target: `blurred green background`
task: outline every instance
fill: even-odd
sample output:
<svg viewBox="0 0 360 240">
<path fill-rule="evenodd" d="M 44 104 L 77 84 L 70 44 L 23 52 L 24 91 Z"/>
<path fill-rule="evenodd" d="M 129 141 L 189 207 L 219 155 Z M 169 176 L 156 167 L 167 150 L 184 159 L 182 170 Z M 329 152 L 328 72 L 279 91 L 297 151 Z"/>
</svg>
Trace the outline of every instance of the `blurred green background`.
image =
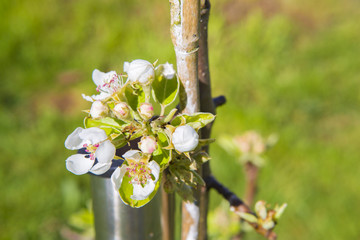
<svg viewBox="0 0 360 240">
<path fill-rule="evenodd" d="M 218 110 L 213 136 L 240 134 L 248 129 L 256 129 L 265 135 L 276 132 L 279 136 L 279 143 L 269 152 L 267 166 L 261 169 L 257 199 L 264 199 L 273 204 L 285 202 L 289 205 L 276 230 L 280 239 L 359 239 L 360 193 L 359 141 L 360 135 L 360 56 L 360 2 L 353 0 L 286 1 L 282 0 L 213 0 L 209 30 L 210 63 L 213 95 L 226 95 L 228 102 Z M 174 63 L 175 59 L 169 32 L 169 1 L 151 0 L 78 0 L 74 1 L 52 0 L 17 0 L 0 2 L 0 64 L 1 68 L 0 107 L 0 159 L 0 239 L 72 239 L 71 216 L 85 207 L 90 197 L 89 178 L 75 176 L 65 169 L 65 159 L 72 153 L 64 148 L 64 140 L 77 126 L 81 126 L 84 115 L 80 110 L 90 108 L 89 104 L 81 98 L 81 93 L 94 94 L 94 87 L 91 76 L 93 69 L 122 71 L 123 62 L 139 58 L 154 61 Z M 213 173 L 241 197 L 244 191 L 243 169 L 234 158 L 214 142 L 211 148 Z M 211 196 L 210 233 L 211 239 L 228 239 L 234 229 L 231 223 L 221 224 L 216 222 L 220 215 L 233 219 L 233 215 L 227 213 L 227 203 L 213 192 Z M 249 233 L 247 239 L 263 239 L 254 233 Z"/>
</svg>

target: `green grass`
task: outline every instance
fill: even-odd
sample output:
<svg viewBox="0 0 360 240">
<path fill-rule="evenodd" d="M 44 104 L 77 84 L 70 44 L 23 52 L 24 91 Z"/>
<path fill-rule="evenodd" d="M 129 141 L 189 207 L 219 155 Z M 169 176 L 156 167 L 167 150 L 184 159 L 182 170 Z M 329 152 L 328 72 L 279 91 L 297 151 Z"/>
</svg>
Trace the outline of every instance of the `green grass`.
<svg viewBox="0 0 360 240">
<path fill-rule="evenodd" d="M 358 83 L 360 72 L 360 27 L 356 20 L 360 10 L 359 2 L 351 1 L 283 1 L 242 1 L 213 1 L 209 30 L 210 66 L 214 96 L 224 94 L 229 102 L 218 110 L 213 135 L 219 137 L 225 134 L 239 134 L 250 129 L 256 129 L 265 135 L 276 132 L 281 139 L 268 155 L 268 164 L 261 171 L 257 199 L 264 199 L 273 204 L 285 202 L 289 205 L 276 230 L 280 239 L 356 239 L 360 237 L 357 225 L 360 208 L 356 207 L 360 199 L 358 165 L 360 154 L 357 141 L 360 136 L 360 89 Z M 100 2 L 92 0 L 69 1 L 51 0 L 1 2 L 0 8 L 2 19 L 0 23 L 0 60 L 2 83 L 0 90 L 0 149 L 2 154 L 0 164 L 0 239 L 64 239 L 60 232 L 67 228 L 71 214 L 84 207 L 90 196 L 89 180 L 86 176 L 75 176 L 66 171 L 64 161 L 71 153 L 64 148 L 63 143 L 68 134 L 83 123 L 81 110 L 90 106 L 80 97 L 81 93 L 92 93 L 94 88 L 90 74 L 95 67 L 103 71 L 116 70 L 121 71 L 123 62 L 139 58 L 155 61 L 175 63 L 169 29 L 168 1 L 110 0 Z M 241 196 L 244 190 L 242 167 L 216 143 L 211 146 L 212 163 L 214 174 Z M 217 194 L 212 194 L 211 207 L 226 206 Z M 223 230 L 215 227 L 209 230 L 214 239 L 229 239 L 218 232 Z M 262 239 L 251 232 L 248 239 Z"/>
</svg>

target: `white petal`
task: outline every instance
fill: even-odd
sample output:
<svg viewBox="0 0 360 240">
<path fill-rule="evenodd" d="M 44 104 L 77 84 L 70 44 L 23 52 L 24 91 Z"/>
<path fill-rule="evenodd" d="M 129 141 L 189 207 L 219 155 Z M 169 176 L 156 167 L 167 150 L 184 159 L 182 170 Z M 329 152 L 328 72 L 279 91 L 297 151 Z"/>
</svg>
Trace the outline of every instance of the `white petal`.
<svg viewBox="0 0 360 240">
<path fill-rule="evenodd" d="M 110 162 L 106 163 L 98 163 L 93 166 L 90 171 L 92 173 L 98 175 L 100 175 L 106 172 L 110 169 L 112 163 Z"/>
<path fill-rule="evenodd" d="M 91 158 L 86 158 L 84 154 L 77 154 L 70 156 L 66 161 L 66 168 L 71 172 L 77 175 L 81 175 L 86 173 L 90 170 L 94 163 L 95 162 L 89 159 Z"/>
<path fill-rule="evenodd" d="M 154 182 L 157 182 L 159 177 L 160 169 L 160 168 L 159 164 L 155 161 L 150 161 L 147 165 L 151 170 L 153 172 L 151 172 L 155 179 Z"/>
<path fill-rule="evenodd" d="M 93 128 L 89 128 L 85 129 L 79 133 L 80 138 L 86 140 L 90 141 L 91 144 L 95 144 L 105 140 L 106 138 L 107 140 L 107 136 L 104 130 L 101 129 L 96 127 L 91 127 Z"/>
<path fill-rule="evenodd" d="M 127 151 L 125 154 L 121 155 L 126 159 L 137 160 L 139 160 L 141 156 L 140 155 L 140 151 L 138 150 L 131 150 Z"/>
<path fill-rule="evenodd" d="M 82 96 L 86 101 L 93 102 L 94 101 L 93 98 L 84 94 L 82 94 Z M 93 96 L 94 96 L 94 95 L 93 94 Z"/>
<path fill-rule="evenodd" d="M 124 163 L 123 165 L 115 170 L 111 177 L 111 181 L 113 185 L 116 192 L 118 191 L 120 187 L 124 176 L 126 172 L 126 166 Z"/>
<path fill-rule="evenodd" d="M 92 78 L 96 86 L 102 86 L 104 83 L 104 81 L 103 81 L 106 76 L 106 73 L 102 72 L 97 69 L 95 69 L 92 74 Z"/>
<path fill-rule="evenodd" d="M 129 198 L 136 200 L 143 200 L 145 199 L 154 191 L 155 187 L 155 182 L 151 181 L 150 181 L 143 187 L 139 184 L 133 184 L 133 195 Z"/>
<path fill-rule="evenodd" d="M 85 142 L 80 136 L 80 134 L 84 129 L 80 127 L 78 127 L 69 135 L 65 141 L 65 146 L 67 149 L 74 150 L 82 148 Z"/>
<path fill-rule="evenodd" d="M 110 161 L 114 158 L 116 149 L 114 145 L 108 140 L 106 140 L 106 141 L 100 144 L 100 145 L 95 152 L 95 155 L 99 163 L 105 163 L 112 162 Z"/>
<path fill-rule="evenodd" d="M 100 101 L 104 100 L 110 97 L 111 95 L 110 93 L 102 92 L 100 94 L 96 95 L 92 95 L 92 99 Z"/>
<path fill-rule="evenodd" d="M 163 74 L 166 79 L 172 79 L 174 77 L 175 73 L 175 71 L 173 67 L 173 64 L 169 64 L 168 62 L 162 65 L 164 66 Z"/>
<path fill-rule="evenodd" d="M 123 68 L 124 72 L 126 72 L 127 73 L 129 69 L 130 63 L 128 62 L 124 62 Z"/>
</svg>

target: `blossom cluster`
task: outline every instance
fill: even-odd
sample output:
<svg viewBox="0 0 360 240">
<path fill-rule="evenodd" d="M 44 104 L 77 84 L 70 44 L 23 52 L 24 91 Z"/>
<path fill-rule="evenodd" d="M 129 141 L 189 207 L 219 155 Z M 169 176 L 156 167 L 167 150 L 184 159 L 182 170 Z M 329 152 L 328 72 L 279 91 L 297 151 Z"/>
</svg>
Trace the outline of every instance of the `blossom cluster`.
<svg viewBox="0 0 360 240">
<path fill-rule="evenodd" d="M 83 94 L 83 98 L 92 103 L 84 122 L 84 128 L 78 127 L 68 136 L 65 142 L 65 147 L 71 150 L 78 150 L 78 153 L 71 156 L 66 160 L 66 168 L 71 172 L 77 175 L 88 173 L 99 175 L 111 172 L 111 178 L 114 188 L 119 194 L 123 202 L 133 207 L 141 207 L 151 200 L 156 193 L 160 185 L 160 180 L 166 169 L 167 178 L 168 182 L 164 186 L 167 191 L 176 191 L 183 197 L 187 199 L 187 187 L 194 187 L 204 182 L 196 172 L 198 165 L 209 159 L 201 150 L 201 146 L 211 141 L 199 139 L 198 130 L 214 120 L 214 115 L 208 113 L 182 114 L 175 108 L 166 112 L 166 108 L 175 103 L 180 87 L 180 83 L 172 64 L 167 63 L 156 66 L 147 61 L 139 59 L 131 62 L 124 62 L 124 73 L 119 74 L 114 71 L 104 72 L 95 69 L 91 75 L 98 94 L 90 96 Z M 138 145 L 121 156 L 116 156 L 116 150 L 134 142 Z M 117 160 L 119 164 L 112 164 Z M 120 166 L 113 169 L 113 165 Z"/>
<path fill-rule="evenodd" d="M 237 135 L 231 138 L 227 137 L 223 137 L 219 140 L 221 145 L 225 150 L 238 157 L 240 163 L 245 164 L 250 163 L 258 167 L 262 167 L 265 163 L 265 159 L 263 155 L 271 148 L 277 143 L 278 137 L 274 134 L 272 134 L 266 138 L 261 135 L 255 130 L 247 131 L 241 135 Z"/>
</svg>

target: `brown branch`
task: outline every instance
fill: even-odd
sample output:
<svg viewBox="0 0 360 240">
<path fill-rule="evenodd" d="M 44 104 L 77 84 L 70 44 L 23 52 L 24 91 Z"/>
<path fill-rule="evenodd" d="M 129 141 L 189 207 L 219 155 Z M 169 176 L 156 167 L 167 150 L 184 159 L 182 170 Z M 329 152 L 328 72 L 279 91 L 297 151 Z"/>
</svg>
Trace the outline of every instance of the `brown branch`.
<svg viewBox="0 0 360 240">
<path fill-rule="evenodd" d="M 161 196 L 161 214 L 162 236 L 162 240 L 171 240 L 175 239 L 175 197 L 174 193 L 167 193 L 164 189 L 164 187 L 162 187 Z M 162 184 L 163 186 L 166 181 L 166 175 L 168 174 L 163 174 Z"/>
<path fill-rule="evenodd" d="M 206 183 L 207 188 L 208 192 L 210 189 L 214 189 L 228 201 L 230 205 L 233 209 L 235 213 L 238 212 L 248 213 L 252 214 L 255 216 L 257 215 L 253 212 L 251 210 L 236 194 L 232 192 L 218 181 L 217 180 L 216 178 L 212 176 L 208 176 L 208 177 L 204 179 Z M 261 226 L 256 223 L 248 222 L 255 230 L 258 233 L 270 240 L 275 240 L 277 239 L 277 235 L 271 230 L 267 230 L 265 229 Z"/>
<path fill-rule="evenodd" d="M 257 191 L 257 181 L 259 169 L 257 166 L 250 162 L 247 162 L 244 167 L 245 171 L 246 185 L 245 197 L 244 198 L 247 205 L 252 205 L 253 203 L 253 201 Z"/>
<path fill-rule="evenodd" d="M 257 181 L 259 169 L 257 166 L 250 162 L 246 162 L 248 163 L 245 163 L 244 168 L 246 183 L 244 200 L 247 205 L 252 205 L 257 191 Z M 246 233 L 242 228 L 239 233 L 232 238 L 232 240 L 242 240 Z M 240 218 L 240 224 L 244 222 L 244 220 Z"/>
<path fill-rule="evenodd" d="M 200 23 L 199 30 L 200 34 L 199 43 L 198 68 L 199 89 L 200 101 L 200 112 L 209 112 L 215 114 L 215 105 L 213 101 L 211 93 L 210 74 L 209 68 L 208 49 L 208 25 L 210 10 L 210 0 L 200 0 Z M 208 209 L 209 195 L 205 185 L 204 187 L 200 187 L 199 196 L 199 209 L 200 217 L 199 215 L 198 238 L 200 240 L 207 240 L 207 221 Z M 201 167 L 200 171 L 200 175 L 205 178 L 211 174 L 211 171 L 209 162 L 205 162 Z M 210 138 L 212 125 L 213 124 L 209 124 L 202 129 L 201 130 L 201 137 L 205 139 Z M 209 146 L 205 146 L 203 149 L 204 151 L 209 152 Z"/>
</svg>

